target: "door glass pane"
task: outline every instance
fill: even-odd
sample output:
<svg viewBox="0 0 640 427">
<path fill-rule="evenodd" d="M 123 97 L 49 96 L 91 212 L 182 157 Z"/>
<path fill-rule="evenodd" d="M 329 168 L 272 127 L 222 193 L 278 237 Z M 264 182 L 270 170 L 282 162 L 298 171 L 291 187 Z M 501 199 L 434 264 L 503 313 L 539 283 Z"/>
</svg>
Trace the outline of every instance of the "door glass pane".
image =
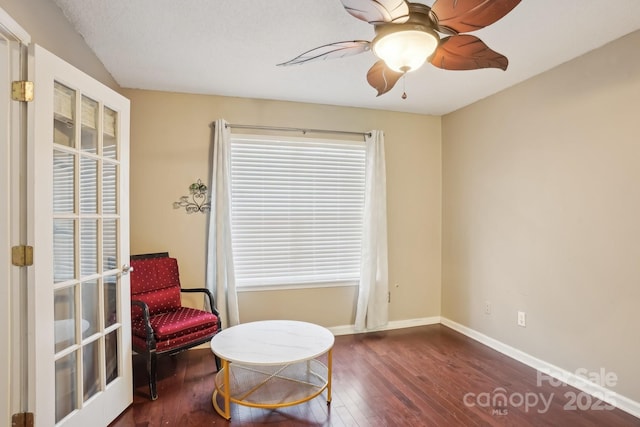
<svg viewBox="0 0 640 427">
<path fill-rule="evenodd" d="M 117 219 L 103 219 L 103 272 L 117 268 Z"/>
<path fill-rule="evenodd" d="M 83 346 L 83 368 L 84 402 L 92 396 L 99 391 L 99 339 Z"/>
<path fill-rule="evenodd" d="M 97 279 L 81 283 L 82 291 L 82 313 L 83 325 L 82 338 L 85 339 L 99 331 L 99 296 L 98 283 Z"/>
<path fill-rule="evenodd" d="M 60 151 L 54 150 L 53 161 L 53 209 L 54 213 L 74 213 L 74 184 L 75 180 L 74 155 Z"/>
<path fill-rule="evenodd" d="M 103 143 L 103 157 L 111 159 L 117 159 L 117 112 L 107 107 L 104 108 Z"/>
<path fill-rule="evenodd" d="M 56 290 L 54 296 L 54 329 L 55 351 L 56 353 L 76 343 L 75 310 L 75 287 L 71 286 L 65 288 Z"/>
<path fill-rule="evenodd" d="M 103 204 L 102 208 L 104 214 L 113 214 L 117 213 L 116 196 L 117 172 L 117 167 L 115 164 L 104 162 L 103 165 L 103 195 L 102 193 Z"/>
<path fill-rule="evenodd" d="M 90 220 L 81 220 L 80 224 L 81 226 L 81 265 L 80 263 L 81 271 L 81 276 L 85 276 L 97 273 L 98 256 L 97 249 L 97 243 L 98 239 L 97 232 L 97 220 L 94 219 Z"/>
<path fill-rule="evenodd" d="M 112 381 L 117 378 L 119 374 L 118 367 L 118 331 L 116 330 L 105 336 L 105 350 L 106 372 L 106 384 L 108 384 Z"/>
<path fill-rule="evenodd" d="M 83 95 L 82 100 L 81 120 L 82 124 L 81 131 L 81 147 L 82 151 L 90 152 L 97 155 L 98 137 L 97 129 L 99 108 L 97 102 L 88 98 Z"/>
<path fill-rule="evenodd" d="M 117 276 L 115 275 L 104 276 L 104 304 L 105 328 L 109 327 L 118 322 L 117 315 Z"/>
<path fill-rule="evenodd" d="M 97 168 L 98 164 L 96 160 L 88 157 L 81 157 L 80 174 L 80 208 L 81 213 L 97 213 Z"/>
<path fill-rule="evenodd" d="M 74 126 L 76 114 L 75 113 L 75 91 L 65 86 L 55 82 L 54 91 L 54 143 L 70 147 L 75 147 L 75 130 Z"/>
<path fill-rule="evenodd" d="M 54 282 L 59 282 L 75 278 L 75 237 L 74 220 L 70 219 L 54 219 L 53 229 L 53 260 Z"/>
<path fill-rule="evenodd" d="M 55 398 L 56 406 L 55 415 L 56 423 L 73 411 L 76 407 L 77 396 L 76 391 L 77 363 L 76 364 L 77 356 L 75 351 L 63 357 L 55 362 Z"/>
</svg>

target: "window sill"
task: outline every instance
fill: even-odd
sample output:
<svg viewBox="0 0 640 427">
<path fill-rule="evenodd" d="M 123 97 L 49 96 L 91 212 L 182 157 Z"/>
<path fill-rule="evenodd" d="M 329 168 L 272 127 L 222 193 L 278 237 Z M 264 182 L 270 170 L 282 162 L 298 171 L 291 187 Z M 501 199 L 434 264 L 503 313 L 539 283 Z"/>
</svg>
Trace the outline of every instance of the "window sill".
<svg viewBox="0 0 640 427">
<path fill-rule="evenodd" d="M 236 287 L 237 293 L 246 292 L 275 291 L 288 290 L 312 289 L 323 288 L 348 287 L 357 287 L 359 282 L 342 282 L 320 283 L 306 283 L 298 284 L 276 285 L 259 285 Z"/>
</svg>

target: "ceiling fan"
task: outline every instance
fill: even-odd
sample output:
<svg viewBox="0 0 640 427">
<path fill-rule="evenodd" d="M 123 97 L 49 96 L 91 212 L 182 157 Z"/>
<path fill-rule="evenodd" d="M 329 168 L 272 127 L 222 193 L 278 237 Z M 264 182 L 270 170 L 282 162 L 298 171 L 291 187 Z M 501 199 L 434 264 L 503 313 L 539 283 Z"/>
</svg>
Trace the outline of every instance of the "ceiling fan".
<svg viewBox="0 0 640 427">
<path fill-rule="evenodd" d="M 465 33 L 481 29 L 499 20 L 511 11 L 522 0 L 436 0 L 432 7 L 419 3 L 413 3 L 402 0 L 340 0 L 347 12 L 359 19 L 374 25 L 376 35 L 372 41 L 358 40 L 332 43 L 312 49 L 288 61 L 277 65 L 282 66 L 302 64 L 313 61 L 350 56 L 371 50 L 380 59 L 370 69 L 367 74 L 368 83 L 381 95 L 392 89 L 398 80 L 408 72 L 418 69 L 428 60 L 434 66 L 448 70 L 470 70 L 486 68 L 498 68 L 506 71 L 508 64 L 507 58 L 491 49 L 477 37 Z"/>
</svg>

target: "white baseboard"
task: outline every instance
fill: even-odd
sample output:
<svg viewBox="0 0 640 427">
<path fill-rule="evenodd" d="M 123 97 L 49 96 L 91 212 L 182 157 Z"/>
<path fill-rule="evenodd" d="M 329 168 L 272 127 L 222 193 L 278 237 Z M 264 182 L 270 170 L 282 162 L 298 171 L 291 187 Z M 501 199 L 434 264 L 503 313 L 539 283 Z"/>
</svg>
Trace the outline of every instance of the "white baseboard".
<svg viewBox="0 0 640 427">
<path fill-rule="evenodd" d="M 438 315 L 433 317 L 412 319 L 408 319 L 397 321 L 391 321 L 385 326 L 380 328 L 361 331 L 356 331 L 354 325 L 347 325 L 328 327 L 328 328 L 335 336 L 344 335 L 350 335 L 355 334 L 381 331 L 428 325 L 437 324 L 441 322 L 441 319 Z"/>
<path fill-rule="evenodd" d="M 574 373 L 570 372 L 544 361 L 534 357 L 522 351 L 510 346 L 472 329 L 446 318 L 442 317 L 440 323 L 489 347 L 537 370 L 549 376 L 561 381 L 611 405 L 612 405 L 636 417 L 640 418 L 640 403 L 630 399 Z"/>
</svg>

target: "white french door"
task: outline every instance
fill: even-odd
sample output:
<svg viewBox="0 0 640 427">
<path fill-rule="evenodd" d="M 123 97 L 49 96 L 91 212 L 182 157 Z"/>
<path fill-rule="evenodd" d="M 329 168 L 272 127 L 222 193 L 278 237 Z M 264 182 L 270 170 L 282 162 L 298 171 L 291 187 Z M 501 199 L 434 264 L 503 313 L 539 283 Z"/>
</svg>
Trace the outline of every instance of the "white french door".
<svg viewBox="0 0 640 427">
<path fill-rule="evenodd" d="M 27 182 L 28 239 L 34 250 L 34 266 L 30 268 L 28 280 L 29 342 L 29 406 L 37 426 L 105 426 L 132 402 L 132 390 L 129 279 L 128 275 L 129 245 L 128 187 L 129 183 L 129 101 L 37 45 L 31 45 L 29 52 L 29 75 L 35 86 L 35 101 L 29 104 L 29 124 Z"/>
</svg>

